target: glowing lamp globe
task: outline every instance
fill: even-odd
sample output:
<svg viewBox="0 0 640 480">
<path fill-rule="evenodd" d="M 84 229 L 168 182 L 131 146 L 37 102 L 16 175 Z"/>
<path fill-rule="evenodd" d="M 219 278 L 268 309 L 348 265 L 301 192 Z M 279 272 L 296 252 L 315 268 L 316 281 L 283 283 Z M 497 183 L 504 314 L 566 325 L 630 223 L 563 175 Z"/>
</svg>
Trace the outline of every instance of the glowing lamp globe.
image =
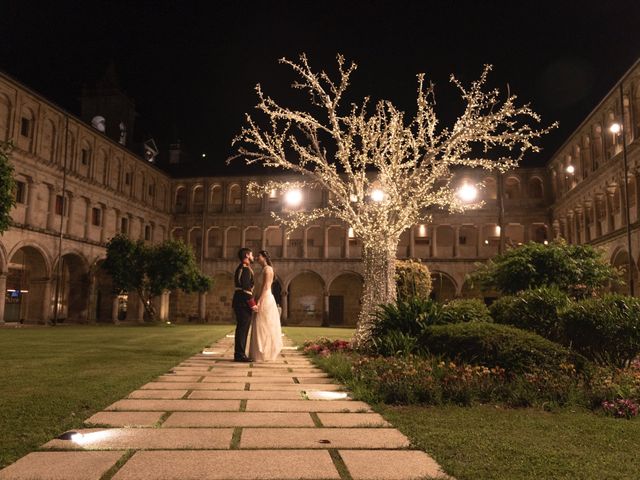
<svg viewBox="0 0 640 480">
<path fill-rule="evenodd" d="M 472 185 L 468 184 L 464 184 L 459 188 L 457 193 L 459 198 L 464 202 L 473 202 L 477 197 L 478 191 L 476 187 Z"/>
<path fill-rule="evenodd" d="M 385 196 L 383 191 L 379 189 L 374 189 L 371 193 L 371 199 L 376 202 L 380 202 L 384 200 L 384 196 Z"/>
<path fill-rule="evenodd" d="M 620 124 L 618 123 L 613 123 L 610 127 L 610 132 L 614 134 L 618 134 L 621 130 L 622 128 Z"/>
<path fill-rule="evenodd" d="M 566 167 L 566 172 L 569 174 L 573 174 L 575 171 L 575 167 L 572 165 L 570 165 Z"/>
<path fill-rule="evenodd" d="M 292 207 L 296 207 L 300 205 L 302 201 L 302 192 L 298 189 L 294 189 L 286 192 L 284 198 L 286 204 Z"/>
</svg>

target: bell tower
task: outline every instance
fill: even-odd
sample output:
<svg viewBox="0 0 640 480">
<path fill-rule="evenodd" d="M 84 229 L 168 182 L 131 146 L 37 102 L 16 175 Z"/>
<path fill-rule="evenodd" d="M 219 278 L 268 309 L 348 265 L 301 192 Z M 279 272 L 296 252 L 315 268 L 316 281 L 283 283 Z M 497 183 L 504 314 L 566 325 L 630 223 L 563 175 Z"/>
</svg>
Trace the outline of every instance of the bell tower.
<svg viewBox="0 0 640 480">
<path fill-rule="evenodd" d="M 103 76 L 94 87 L 83 87 L 81 99 L 81 117 L 84 121 L 105 134 L 115 141 L 125 146 L 131 146 L 136 114 L 134 101 L 126 96 L 120 87 L 118 80 L 114 63 L 112 61 Z"/>
</svg>

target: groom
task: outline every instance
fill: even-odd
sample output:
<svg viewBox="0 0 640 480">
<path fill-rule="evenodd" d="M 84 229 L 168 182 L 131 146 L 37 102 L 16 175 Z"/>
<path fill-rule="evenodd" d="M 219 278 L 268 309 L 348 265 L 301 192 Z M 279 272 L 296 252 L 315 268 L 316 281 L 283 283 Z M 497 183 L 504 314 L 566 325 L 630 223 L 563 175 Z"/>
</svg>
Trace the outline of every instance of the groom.
<svg viewBox="0 0 640 480">
<path fill-rule="evenodd" d="M 237 325 L 235 333 L 235 342 L 234 361 L 239 362 L 249 362 L 252 360 L 246 356 L 246 346 L 248 334 L 251 323 L 252 311 L 257 311 L 257 307 L 253 297 L 254 277 L 250 264 L 254 261 L 253 254 L 251 249 L 242 247 L 238 252 L 240 263 L 235 272 L 234 278 L 235 284 L 235 290 L 232 302 L 232 305 L 236 318 Z"/>
</svg>

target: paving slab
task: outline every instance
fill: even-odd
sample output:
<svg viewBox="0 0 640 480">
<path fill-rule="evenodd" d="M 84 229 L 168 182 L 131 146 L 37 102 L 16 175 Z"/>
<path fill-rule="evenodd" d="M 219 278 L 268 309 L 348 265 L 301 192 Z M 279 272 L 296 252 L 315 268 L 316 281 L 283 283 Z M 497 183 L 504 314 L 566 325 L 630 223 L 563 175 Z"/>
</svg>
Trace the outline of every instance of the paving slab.
<svg viewBox="0 0 640 480">
<path fill-rule="evenodd" d="M 221 377 L 247 377 L 251 369 L 244 370 L 240 371 L 233 369 L 214 369 L 201 374 L 204 378 L 216 376 Z"/>
<path fill-rule="evenodd" d="M 339 452 L 354 480 L 410 480 L 418 478 L 441 479 L 450 478 L 442 471 L 437 463 L 426 452 L 416 451 L 396 451 L 374 450 L 359 451 L 355 450 L 340 450 Z"/>
<path fill-rule="evenodd" d="M 324 427 L 387 427 L 391 426 L 382 416 L 377 413 L 318 413 L 318 417 Z"/>
<path fill-rule="evenodd" d="M 99 480 L 105 472 L 115 465 L 125 452 L 105 451 L 103 452 L 36 452 L 28 454 L 6 468 L 0 471 L 0 480 Z"/>
<path fill-rule="evenodd" d="M 191 400 L 187 399 L 179 400 L 153 400 L 149 399 L 133 400 L 124 399 L 116 402 L 106 408 L 107 411 L 163 411 L 167 412 L 172 411 L 238 411 L 240 407 L 240 401 L 230 400 Z"/>
<path fill-rule="evenodd" d="M 340 479 L 339 475 L 328 452 L 304 450 L 278 451 L 267 451 L 255 450 L 253 451 L 148 451 L 138 452 L 118 471 L 112 480 L 221 480 L 226 479 L 249 480 L 291 480 Z"/>
<path fill-rule="evenodd" d="M 236 377 L 238 376 L 230 377 L 205 376 L 202 382 L 205 383 L 211 382 L 224 383 L 228 382 L 233 383 L 245 382 L 250 383 L 264 383 L 273 384 L 277 383 L 294 384 L 293 377 Z"/>
<path fill-rule="evenodd" d="M 117 427 L 152 427 L 158 423 L 165 412 L 106 412 L 102 411 L 95 414 L 84 421 L 85 424 L 90 425 L 107 425 Z"/>
<path fill-rule="evenodd" d="M 279 448 L 290 449 L 294 448 L 315 449 L 339 448 L 344 449 L 399 449 L 409 447 L 410 443 L 408 439 L 396 429 L 346 428 L 291 428 L 287 429 L 281 428 L 245 428 L 242 432 L 240 448 Z"/>
<path fill-rule="evenodd" d="M 246 411 L 279 412 L 358 412 L 362 411 L 371 412 L 371 407 L 363 402 L 348 400 L 325 401 L 319 400 L 247 400 Z"/>
<path fill-rule="evenodd" d="M 199 382 L 190 382 L 186 383 L 174 382 L 150 382 L 139 388 L 142 390 L 171 390 L 180 389 L 193 390 L 197 389 L 208 390 L 244 390 L 246 383 L 217 383 L 209 382 L 205 383 Z"/>
<path fill-rule="evenodd" d="M 240 412 L 177 412 L 171 414 L 162 425 L 162 428 L 169 427 L 315 427 L 314 423 L 310 415 L 306 413 Z"/>
<path fill-rule="evenodd" d="M 230 449 L 234 429 L 228 428 L 205 428 L 197 429 L 175 428 L 140 428 L 136 429 L 128 428 L 118 428 L 116 429 L 98 429 L 76 430 L 81 436 L 72 440 L 63 440 L 55 439 L 45 444 L 42 448 L 63 449 L 95 450 L 132 449 Z"/>
<path fill-rule="evenodd" d="M 289 391 L 293 390 L 298 391 L 314 390 L 337 391 L 345 390 L 344 386 L 337 384 L 292 384 L 294 385 L 286 384 L 274 384 L 250 383 L 250 390 L 255 391 L 259 390 L 276 391 Z"/>
<path fill-rule="evenodd" d="M 181 399 L 186 394 L 188 390 L 137 390 L 130 393 L 126 398 L 133 399 Z"/>
<path fill-rule="evenodd" d="M 185 375 L 181 375 L 170 374 L 166 375 L 158 376 L 156 381 L 167 382 L 197 382 L 203 377 L 200 375 L 195 376 Z"/>
<path fill-rule="evenodd" d="M 252 399 L 275 400 L 298 400 L 303 399 L 302 392 L 290 391 L 220 391 L 198 390 L 190 393 L 188 397 L 190 399 Z"/>
</svg>

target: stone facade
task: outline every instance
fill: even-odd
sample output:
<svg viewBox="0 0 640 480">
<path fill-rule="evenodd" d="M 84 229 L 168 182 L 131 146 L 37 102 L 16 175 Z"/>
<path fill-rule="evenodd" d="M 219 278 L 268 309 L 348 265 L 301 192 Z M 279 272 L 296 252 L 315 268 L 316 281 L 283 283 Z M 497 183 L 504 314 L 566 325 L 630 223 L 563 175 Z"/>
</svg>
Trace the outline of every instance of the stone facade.
<svg viewBox="0 0 640 480">
<path fill-rule="evenodd" d="M 15 145 L 13 157 L 18 182 L 17 205 L 13 212 L 14 226 L 0 238 L 0 290 L 6 292 L 5 303 L 0 302 L 0 320 L 44 321 L 53 317 L 79 322 L 141 319 L 139 300 L 114 296 L 107 277 L 98 267 L 105 254 L 105 243 L 119 230 L 154 243 L 169 238 L 181 239 L 192 246 L 204 272 L 214 278 L 214 287 L 205 295 L 168 294 L 159 299 L 162 317 L 178 321 L 206 320 L 212 322 L 233 321 L 230 306 L 233 293 L 232 274 L 237 264 L 236 252 L 242 245 L 271 252 L 282 293 L 283 320 L 290 324 L 317 325 L 324 323 L 348 325 L 356 321 L 362 284 L 359 240 L 350 237 L 348 225 L 328 219 L 288 233 L 271 218 L 271 212 L 284 209 L 279 192 L 258 199 L 246 195 L 247 183 L 268 181 L 266 176 L 172 178 L 116 142 L 6 76 L 0 75 L 0 140 L 12 139 Z M 520 168 L 500 176 L 480 171 L 459 170 L 453 184 L 479 184 L 483 207 L 460 215 L 434 211 L 430 224 L 416 225 L 402 235 L 397 258 L 421 258 L 434 274 L 434 296 L 442 299 L 476 294 L 464 280 L 478 261 L 485 261 L 502 249 L 530 241 L 545 242 L 560 235 L 573 243 L 589 243 L 603 247 L 612 263 L 624 267 L 628 264 L 627 222 L 630 218 L 633 275 L 637 277 L 640 216 L 640 193 L 637 187 L 640 165 L 637 137 L 640 130 L 640 67 L 637 63 L 621 80 L 622 90 L 614 88 L 551 159 L 546 168 Z M 327 202 L 327 193 L 316 188 L 304 192 L 303 206 L 320 206 Z M 628 209 L 625 204 L 623 138 L 626 143 Z M 622 134 L 611 134 L 608 127 L 616 121 L 623 125 Z"/>
</svg>

